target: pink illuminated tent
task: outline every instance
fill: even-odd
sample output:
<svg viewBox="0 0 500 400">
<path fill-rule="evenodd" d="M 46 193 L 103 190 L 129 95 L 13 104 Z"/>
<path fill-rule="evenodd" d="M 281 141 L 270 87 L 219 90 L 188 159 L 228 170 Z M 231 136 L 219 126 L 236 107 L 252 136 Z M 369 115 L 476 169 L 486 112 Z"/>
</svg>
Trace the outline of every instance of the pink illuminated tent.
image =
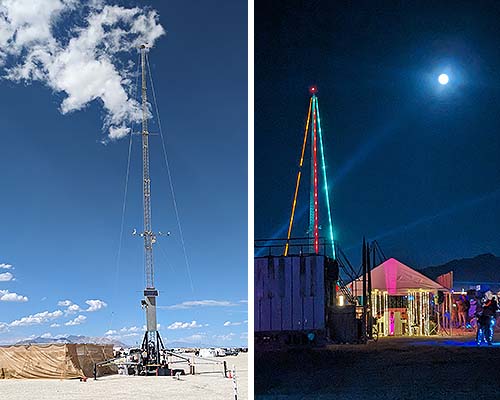
<svg viewBox="0 0 500 400">
<path fill-rule="evenodd" d="M 376 289 L 380 291 L 387 291 L 389 295 L 396 296 L 400 296 L 407 295 L 409 290 L 417 290 L 419 289 L 435 293 L 439 290 L 447 291 L 448 289 L 443 286 L 397 260 L 393 258 L 388 259 L 388 260 L 376 267 L 371 271 L 372 279 L 372 289 Z M 362 295 L 362 277 L 359 277 L 358 279 L 350 283 L 349 286 L 356 297 Z"/>
</svg>

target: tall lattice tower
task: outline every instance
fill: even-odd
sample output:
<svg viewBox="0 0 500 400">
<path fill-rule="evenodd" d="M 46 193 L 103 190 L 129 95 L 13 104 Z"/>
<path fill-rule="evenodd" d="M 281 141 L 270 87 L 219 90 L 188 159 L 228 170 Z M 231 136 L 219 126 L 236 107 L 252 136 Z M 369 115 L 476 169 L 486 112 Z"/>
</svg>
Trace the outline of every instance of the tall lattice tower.
<svg viewBox="0 0 500 400">
<path fill-rule="evenodd" d="M 309 90 L 311 95 L 310 99 L 299 166 L 296 183 L 284 254 L 286 256 L 288 255 L 290 242 L 295 214 L 305 155 L 308 139 L 310 136 L 310 147 L 311 151 L 310 166 L 311 180 L 309 210 L 309 223 L 308 236 L 310 240 L 312 252 L 318 254 L 319 250 L 320 193 L 319 187 L 320 175 L 323 182 L 323 188 L 327 213 L 327 218 L 328 226 L 326 235 L 328 243 L 331 243 L 331 254 L 334 259 L 336 258 L 329 192 L 322 134 L 321 123 L 316 86 L 312 86 Z"/>
<path fill-rule="evenodd" d="M 144 238 L 144 265 L 146 281 L 146 287 L 144 290 L 144 298 L 141 303 L 146 312 L 146 330 L 142 344 L 143 353 L 148 354 L 145 361 L 146 367 L 160 364 L 160 351 L 165 348 L 157 328 L 156 299 L 159 291 L 155 288 L 154 281 L 153 252 L 153 245 L 156 241 L 156 234 L 152 231 L 151 212 L 151 183 L 149 169 L 150 164 L 149 157 L 148 111 L 146 69 L 146 59 L 149 46 L 145 44 L 140 47 L 141 55 L 141 67 L 142 83 L 141 87 L 142 109 L 142 129 L 141 133 L 142 139 L 143 181 L 143 195 L 144 229 L 140 235 Z"/>
</svg>

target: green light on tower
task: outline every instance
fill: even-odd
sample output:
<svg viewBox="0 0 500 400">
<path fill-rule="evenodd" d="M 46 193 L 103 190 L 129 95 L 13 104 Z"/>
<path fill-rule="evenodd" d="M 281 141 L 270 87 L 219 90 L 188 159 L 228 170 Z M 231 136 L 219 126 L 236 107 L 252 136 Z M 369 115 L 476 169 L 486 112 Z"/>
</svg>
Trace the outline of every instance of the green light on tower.
<svg viewBox="0 0 500 400">
<path fill-rule="evenodd" d="M 332 255 L 334 259 L 336 258 L 333 229 L 331 213 L 329 195 L 328 180 L 327 182 L 326 167 L 322 136 L 321 123 L 317 98 L 314 94 L 313 99 L 313 107 L 316 107 L 319 137 L 321 158 L 323 175 L 324 184 L 324 188 L 326 197 L 327 210 L 329 223 L 329 238 L 331 242 L 332 250 Z"/>
</svg>

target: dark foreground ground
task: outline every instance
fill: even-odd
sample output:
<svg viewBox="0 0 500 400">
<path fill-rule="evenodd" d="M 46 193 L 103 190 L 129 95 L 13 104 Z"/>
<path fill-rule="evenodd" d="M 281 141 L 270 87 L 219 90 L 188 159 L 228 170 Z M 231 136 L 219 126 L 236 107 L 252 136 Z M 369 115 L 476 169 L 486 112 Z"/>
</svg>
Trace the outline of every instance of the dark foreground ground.
<svg viewBox="0 0 500 400">
<path fill-rule="evenodd" d="M 255 399 L 333 399 L 338 400 L 399 399 L 403 400 L 442 399 L 462 399 L 487 400 L 500 399 L 500 342 L 490 347 L 476 347 L 471 336 L 459 337 L 420 338 L 416 339 L 404 338 L 381 338 L 378 342 L 365 345 L 336 345 L 321 349 L 311 349 L 265 352 L 255 352 Z"/>
</svg>

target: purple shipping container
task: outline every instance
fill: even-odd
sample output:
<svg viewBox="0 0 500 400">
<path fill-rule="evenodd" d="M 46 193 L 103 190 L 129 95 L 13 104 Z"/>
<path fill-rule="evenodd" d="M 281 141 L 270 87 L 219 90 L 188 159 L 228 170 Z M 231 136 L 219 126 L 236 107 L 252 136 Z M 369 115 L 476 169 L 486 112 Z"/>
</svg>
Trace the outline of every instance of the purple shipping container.
<svg viewBox="0 0 500 400">
<path fill-rule="evenodd" d="M 311 331 L 322 331 L 326 329 L 327 308 L 330 304 L 328 297 L 330 292 L 334 296 L 334 289 L 338 271 L 337 267 L 332 265 L 331 260 L 321 255 L 302 256 L 258 257 L 254 259 L 255 299 L 254 307 L 255 317 L 255 332 Z"/>
</svg>

